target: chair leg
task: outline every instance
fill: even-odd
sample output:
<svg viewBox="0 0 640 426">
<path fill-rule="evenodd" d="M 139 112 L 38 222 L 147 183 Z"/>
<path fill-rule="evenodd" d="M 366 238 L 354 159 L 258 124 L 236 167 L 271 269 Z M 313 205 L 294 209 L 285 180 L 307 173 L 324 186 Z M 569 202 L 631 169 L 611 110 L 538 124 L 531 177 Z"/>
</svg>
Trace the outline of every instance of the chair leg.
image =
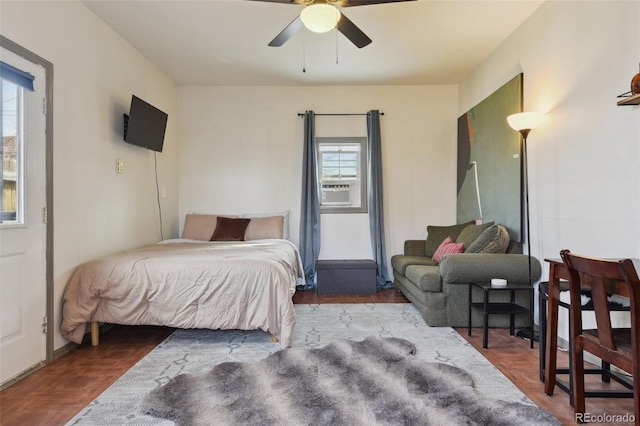
<svg viewBox="0 0 640 426">
<path fill-rule="evenodd" d="M 602 377 L 602 382 L 606 383 L 610 383 L 611 381 L 610 368 L 610 363 L 609 363 L 605 361 L 601 361 Z"/>
<path fill-rule="evenodd" d="M 585 411 L 585 395 L 584 372 L 584 360 L 581 342 L 574 341 L 570 346 L 577 346 L 572 349 L 570 360 L 572 360 L 572 366 L 569 371 L 572 371 L 572 392 L 571 397 L 573 401 L 574 412 L 576 420 L 580 422 L 581 419 L 583 419 Z"/>
<path fill-rule="evenodd" d="M 638 383 L 638 381 L 637 376 L 634 382 L 634 413 L 636 425 L 640 424 L 640 383 Z"/>
<path fill-rule="evenodd" d="M 545 394 L 551 396 L 554 392 L 556 381 L 557 343 L 558 316 L 559 286 L 558 279 L 554 279 L 554 284 L 549 286 L 547 296 L 547 320 L 546 324 L 547 330 L 545 354 L 545 379 L 544 386 Z"/>
<path fill-rule="evenodd" d="M 547 299 L 540 290 L 539 292 L 539 357 L 539 361 L 540 381 L 544 383 L 545 377 L 545 362 L 546 340 L 546 331 L 547 327 L 546 320 L 546 309 Z"/>
<path fill-rule="evenodd" d="M 569 375 L 569 401 L 571 406 L 575 407 L 574 403 L 575 401 L 575 391 L 574 376 L 576 375 L 575 364 L 576 366 L 574 355 L 573 357 L 575 342 L 572 333 L 572 319 L 570 314 L 568 319 L 569 331 L 568 343 L 569 347 L 568 349 L 569 353 L 569 369 L 568 367 Z M 584 364 L 582 361 L 581 366 L 583 385 L 584 383 Z M 582 351 L 580 351 L 580 356 L 583 357 Z M 583 386 L 583 395 L 584 393 L 584 384 Z"/>
</svg>

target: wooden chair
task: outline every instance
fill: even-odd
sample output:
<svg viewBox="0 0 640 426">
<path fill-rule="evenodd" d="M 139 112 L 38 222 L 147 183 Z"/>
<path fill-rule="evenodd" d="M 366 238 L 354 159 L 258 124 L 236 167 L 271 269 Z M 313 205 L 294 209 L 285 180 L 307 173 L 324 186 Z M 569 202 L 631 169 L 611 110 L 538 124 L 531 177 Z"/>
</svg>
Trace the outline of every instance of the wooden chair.
<svg viewBox="0 0 640 426">
<path fill-rule="evenodd" d="M 594 258 L 574 254 L 564 249 L 560 254 L 570 274 L 571 336 L 573 340 L 572 359 L 573 373 L 574 411 L 578 421 L 584 419 L 585 407 L 584 359 L 583 350 L 588 352 L 632 375 L 633 381 L 633 389 L 635 424 L 640 424 L 640 367 L 639 363 L 640 349 L 640 282 L 632 261 L 628 259 L 620 260 L 610 260 Z M 618 294 L 629 298 L 630 304 L 631 328 L 614 329 L 611 324 L 609 305 L 607 300 L 608 294 Z M 590 287 L 597 326 L 596 330 L 583 330 L 581 302 L 580 304 L 581 285 Z"/>
<path fill-rule="evenodd" d="M 538 287 L 539 307 L 539 329 L 540 375 L 540 381 L 544 382 L 545 378 L 547 334 L 547 324 L 548 282 L 540 282 Z M 569 396 L 570 400 L 570 406 L 574 406 L 573 391 L 573 383 L 572 376 L 573 372 L 571 356 L 568 367 L 556 367 L 554 374 L 550 375 L 550 380 L 555 381 L 555 386 L 566 392 Z M 609 364 L 603 361 L 599 367 L 585 369 L 583 373 L 593 375 L 597 374 L 601 375 L 603 383 L 610 383 L 611 378 L 620 382 L 617 376 L 611 372 Z M 610 396 L 614 392 L 610 390 L 606 391 L 596 389 L 592 390 L 585 390 L 585 397 L 605 397 Z M 623 312 L 629 312 L 631 308 L 620 303 L 609 302 L 609 307 L 610 311 Z M 559 283 L 559 293 L 569 292 L 569 282 L 562 279 Z M 581 295 L 591 300 L 591 289 L 587 286 L 581 286 Z M 619 394 L 615 397 L 632 397 L 633 393 L 628 389 L 616 391 L 615 392 Z M 589 311 L 593 312 L 593 303 L 581 304 L 582 312 Z M 570 303 L 559 300 L 558 307 L 563 308 L 570 312 Z M 570 353 L 573 343 L 570 334 L 568 341 Z M 564 374 L 569 375 L 569 380 L 561 379 L 558 375 Z M 569 318 L 569 330 L 571 325 L 571 318 Z"/>
</svg>

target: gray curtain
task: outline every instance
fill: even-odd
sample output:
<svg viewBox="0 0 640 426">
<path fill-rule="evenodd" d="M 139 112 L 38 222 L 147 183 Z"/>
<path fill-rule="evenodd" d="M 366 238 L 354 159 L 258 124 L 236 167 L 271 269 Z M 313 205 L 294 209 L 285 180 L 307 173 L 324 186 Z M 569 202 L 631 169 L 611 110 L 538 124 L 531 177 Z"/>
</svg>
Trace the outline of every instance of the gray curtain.
<svg viewBox="0 0 640 426">
<path fill-rule="evenodd" d="M 316 287 L 315 279 L 316 265 L 320 250 L 320 206 L 317 185 L 315 136 L 315 112 L 306 110 L 304 117 L 304 141 L 301 208 L 299 247 L 304 269 L 306 282 L 305 289 L 311 289 Z"/>
<path fill-rule="evenodd" d="M 377 285 L 378 289 L 390 288 L 392 287 L 386 264 L 386 256 L 384 222 L 384 205 L 383 200 L 381 140 L 380 123 L 380 113 L 377 109 L 367 112 L 368 150 L 369 184 L 368 206 L 370 225 L 370 232 L 374 259 L 377 264 Z"/>
</svg>

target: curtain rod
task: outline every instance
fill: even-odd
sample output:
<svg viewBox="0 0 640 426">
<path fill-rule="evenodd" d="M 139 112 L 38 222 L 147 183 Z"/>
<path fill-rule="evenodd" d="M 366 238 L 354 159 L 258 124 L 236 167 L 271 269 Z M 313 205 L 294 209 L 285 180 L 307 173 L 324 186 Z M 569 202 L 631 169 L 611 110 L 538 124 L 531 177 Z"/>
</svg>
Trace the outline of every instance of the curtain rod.
<svg viewBox="0 0 640 426">
<path fill-rule="evenodd" d="M 323 114 L 319 113 L 314 114 L 317 116 L 359 116 L 366 115 L 369 113 L 325 113 Z M 298 113 L 299 118 L 300 117 L 304 117 L 306 113 Z M 384 115 L 384 112 L 381 112 L 380 115 Z"/>
</svg>

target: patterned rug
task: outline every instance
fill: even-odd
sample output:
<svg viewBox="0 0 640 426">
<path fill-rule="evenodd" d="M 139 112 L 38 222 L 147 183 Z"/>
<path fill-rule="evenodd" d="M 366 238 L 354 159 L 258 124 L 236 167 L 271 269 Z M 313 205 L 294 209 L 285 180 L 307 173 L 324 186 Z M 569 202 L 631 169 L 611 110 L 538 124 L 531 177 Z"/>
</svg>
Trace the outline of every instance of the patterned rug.
<svg viewBox="0 0 640 426">
<path fill-rule="evenodd" d="M 448 364 L 465 370 L 471 374 L 477 390 L 485 397 L 534 405 L 529 399 L 453 329 L 446 327 L 428 327 L 417 310 L 412 304 L 354 304 L 324 305 L 296 305 L 297 322 L 293 338 L 293 347 L 318 348 L 338 339 L 362 340 L 367 336 L 404 338 L 416 346 L 416 358 L 428 361 Z M 177 330 L 140 361 L 67 424 L 72 425 L 169 425 L 174 423 L 142 414 L 140 410 L 141 401 L 147 393 L 181 373 L 204 375 L 216 364 L 231 361 L 257 361 L 280 349 L 280 345 L 271 343 L 271 336 L 261 331 Z"/>
</svg>

